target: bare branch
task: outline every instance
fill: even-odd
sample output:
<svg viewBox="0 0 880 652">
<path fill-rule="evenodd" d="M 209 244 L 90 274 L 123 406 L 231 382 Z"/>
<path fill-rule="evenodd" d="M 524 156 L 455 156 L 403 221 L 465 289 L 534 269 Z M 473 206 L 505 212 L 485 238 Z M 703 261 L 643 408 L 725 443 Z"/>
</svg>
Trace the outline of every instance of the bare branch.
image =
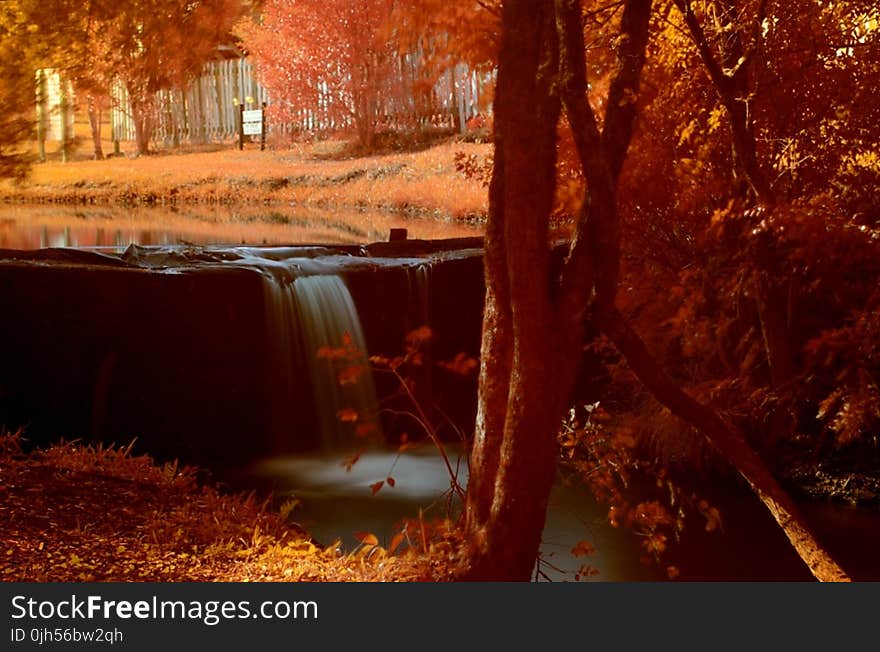
<svg viewBox="0 0 880 652">
<path fill-rule="evenodd" d="M 724 72 L 714 55 L 702 26 L 693 11 L 690 0 L 675 0 L 676 5 L 682 13 L 694 44 L 706 69 L 722 100 L 731 95 L 733 91 L 731 79 Z"/>
</svg>

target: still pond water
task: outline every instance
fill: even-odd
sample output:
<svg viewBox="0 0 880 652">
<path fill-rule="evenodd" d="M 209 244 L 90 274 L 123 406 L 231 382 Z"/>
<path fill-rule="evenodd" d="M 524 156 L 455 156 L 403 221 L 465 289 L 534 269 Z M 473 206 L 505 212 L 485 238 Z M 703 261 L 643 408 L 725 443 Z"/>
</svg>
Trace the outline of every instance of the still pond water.
<svg viewBox="0 0 880 652">
<path fill-rule="evenodd" d="M 84 206 L 22 205 L 0 205 L 0 249 L 36 249 L 50 247 L 125 247 L 131 244 L 146 245 L 207 244 L 363 244 L 387 240 L 391 228 L 405 228 L 412 239 L 434 239 L 478 236 L 483 233 L 480 227 L 459 222 L 370 211 L 352 211 L 345 213 L 320 209 L 280 208 L 248 208 L 233 210 L 226 208 L 132 208 L 126 209 Z"/>
</svg>

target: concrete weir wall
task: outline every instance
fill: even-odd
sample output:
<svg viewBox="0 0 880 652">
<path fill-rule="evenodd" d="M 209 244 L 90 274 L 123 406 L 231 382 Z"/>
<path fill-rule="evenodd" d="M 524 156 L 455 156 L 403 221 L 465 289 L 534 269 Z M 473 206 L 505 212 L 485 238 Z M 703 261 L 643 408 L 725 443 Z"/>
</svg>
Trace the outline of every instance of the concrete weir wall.
<svg viewBox="0 0 880 652">
<path fill-rule="evenodd" d="M 62 438 L 125 444 L 137 438 L 135 450 L 185 462 L 238 463 L 268 455 L 316 447 L 316 410 L 307 372 L 295 373 L 292 392 L 279 381 L 277 349 L 268 339 L 266 277 L 251 263 L 259 248 L 133 248 L 117 253 L 65 249 L 0 252 L 0 425 L 9 429 L 24 428 L 25 437 L 38 444 Z M 402 351 L 405 334 L 427 318 L 434 335 L 430 350 L 436 360 L 451 359 L 458 351 L 477 356 L 484 289 L 480 241 L 413 241 L 304 251 L 304 258 L 344 277 L 359 313 L 369 354 L 393 355 Z M 447 378 L 448 374 L 434 373 L 421 387 L 430 389 L 428 400 L 437 401 L 466 425 L 473 414 L 475 379 Z M 426 302 L 415 308 L 411 268 L 420 259 L 429 271 Z M 377 377 L 379 399 L 394 393 L 395 384 Z"/>
</svg>

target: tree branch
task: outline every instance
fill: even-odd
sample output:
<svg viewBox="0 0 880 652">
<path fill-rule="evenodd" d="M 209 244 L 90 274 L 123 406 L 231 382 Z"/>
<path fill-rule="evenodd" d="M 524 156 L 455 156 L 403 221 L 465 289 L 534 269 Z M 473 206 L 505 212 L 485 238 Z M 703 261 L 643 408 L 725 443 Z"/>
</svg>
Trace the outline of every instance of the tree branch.
<svg viewBox="0 0 880 652">
<path fill-rule="evenodd" d="M 732 80 L 724 72 L 713 54 L 704 31 L 692 8 L 690 0 L 675 0 L 675 4 L 681 12 L 700 57 L 711 79 L 723 101 L 733 93 Z"/>
<path fill-rule="evenodd" d="M 591 285 L 595 286 L 595 303 L 601 310 L 610 309 L 613 304 L 619 275 L 620 233 L 616 209 L 616 186 L 632 135 L 639 80 L 644 62 L 652 0 L 624 0 L 617 69 L 612 80 L 604 127 L 600 133 L 595 115 L 588 101 L 586 66 L 580 3 L 575 0 L 557 0 L 556 7 L 560 46 L 560 69 L 562 97 L 587 183 L 587 188 L 577 231 L 562 273 L 560 310 L 565 318 L 580 321 Z"/>
<path fill-rule="evenodd" d="M 644 65 L 649 34 L 649 26 L 652 0 L 631 0 L 626 3 L 621 21 L 621 34 L 618 49 L 618 67 L 611 82 L 602 134 L 602 142 L 610 167 L 612 176 L 616 187 L 632 136 L 637 110 L 637 102 L 642 69 Z"/>
<path fill-rule="evenodd" d="M 743 433 L 723 419 L 714 409 L 695 400 L 680 388 L 655 361 L 642 340 L 616 309 L 598 317 L 600 327 L 611 339 L 641 382 L 652 392 L 656 399 L 678 417 L 697 427 L 718 452 L 728 461 L 749 484 L 776 520 L 801 558 L 819 581 L 850 581 L 848 575 L 822 547 L 810 531 L 794 502 L 769 471 L 761 458 L 749 445 Z"/>
<path fill-rule="evenodd" d="M 556 0 L 556 18 L 559 41 L 560 91 L 579 158 L 587 183 L 579 217 L 577 229 L 562 271 L 559 310 L 561 316 L 566 317 L 573 323 L 580 324 L 593 283 L 595 258 L 591 239 L 588 234 L 595 216 L 591 216 L 592 199 L 591 189 L 611 186 L 611 176 L 600 148 L 601 137 L 595 115 L 588 101 L 588 96 L 583 29 L 580 12 L 580 3 L 575 0 Z"/>
</svg>

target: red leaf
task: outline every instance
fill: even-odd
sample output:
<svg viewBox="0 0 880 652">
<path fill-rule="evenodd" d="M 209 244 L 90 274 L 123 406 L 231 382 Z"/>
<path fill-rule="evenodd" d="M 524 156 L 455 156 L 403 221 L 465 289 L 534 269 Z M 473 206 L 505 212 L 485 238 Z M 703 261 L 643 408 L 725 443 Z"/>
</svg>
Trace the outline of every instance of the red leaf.
<svg viewBox="0 0 880 652">
<path fill-rule="evenodd" d="M 393 477 L 390 476 L 386 478 L 386 482 L 387 482 L 389 486 L 393 488 L 395 485 L 395 481 Z"/>
<path fill-rule="evenodd" d="M 405 539 L 405 536 L 403 532 L 399 532 L 392 538 L 388 548 L 388 553 L 392 555 L 395 551 Z"/>
<path fill-rule="evenodd" d="M 398 448 L 398 452 L 404 452 L 409 449 L 413 447 L 413 445 L 409 440 L 408 433 L 402 433 L 400 440 L 400 444 Z"/>
<path fill-rule="evenodd" d="M 584 540 L 581 540 L 572 548 L 571 553 L 573 556 L 577 557 L 593 555 L 596 551 L 592 544 L 588 541 Z"/>
<path fill-rule="evenodd" d="M 374 495 L 384 486 L 385 482 L 383 481 L 378 481 L 378 482 L 371 484 L 370 487 L 372 494 Z"/>
<path fill-rule="evenodd" d="M 358 437 L 366 437 L 376 432 L 376 424 L 373 422 L 364 422 L 358 424 L 355 429 L 355 435 Z"/>
<path fill-rule="evenodd" d="M 364 452 L 363 448 L 350 457 L 345 459 L 341 464 L 341 466 L 345 467 L 347 471 L 351 471 L 352 467 L 356 464 Z"/>
<path fill-rule="evenodd" d="M 363 545 L 372 546 L 378 545 L 378 541 L 377 537 L 373 534 L 368 532 L 355 532 L 354 535 L 357 540 Z"/>
<path fill-rule="evenodd" d="M 467 376 L 477 368 L 478 364 L 477 360 L 462 353 L 458 353 L 452 361 L 444 361 L 437 363 L 440 367 L 450 372 L 458 375 Z"/>
<path fill-rule="evenodd" d="M 325 345 L 320 347 L 315 355 L 319 359 L 332 359 L 336 357 L 336 353 L 335 349 Z"/>
</svg>

